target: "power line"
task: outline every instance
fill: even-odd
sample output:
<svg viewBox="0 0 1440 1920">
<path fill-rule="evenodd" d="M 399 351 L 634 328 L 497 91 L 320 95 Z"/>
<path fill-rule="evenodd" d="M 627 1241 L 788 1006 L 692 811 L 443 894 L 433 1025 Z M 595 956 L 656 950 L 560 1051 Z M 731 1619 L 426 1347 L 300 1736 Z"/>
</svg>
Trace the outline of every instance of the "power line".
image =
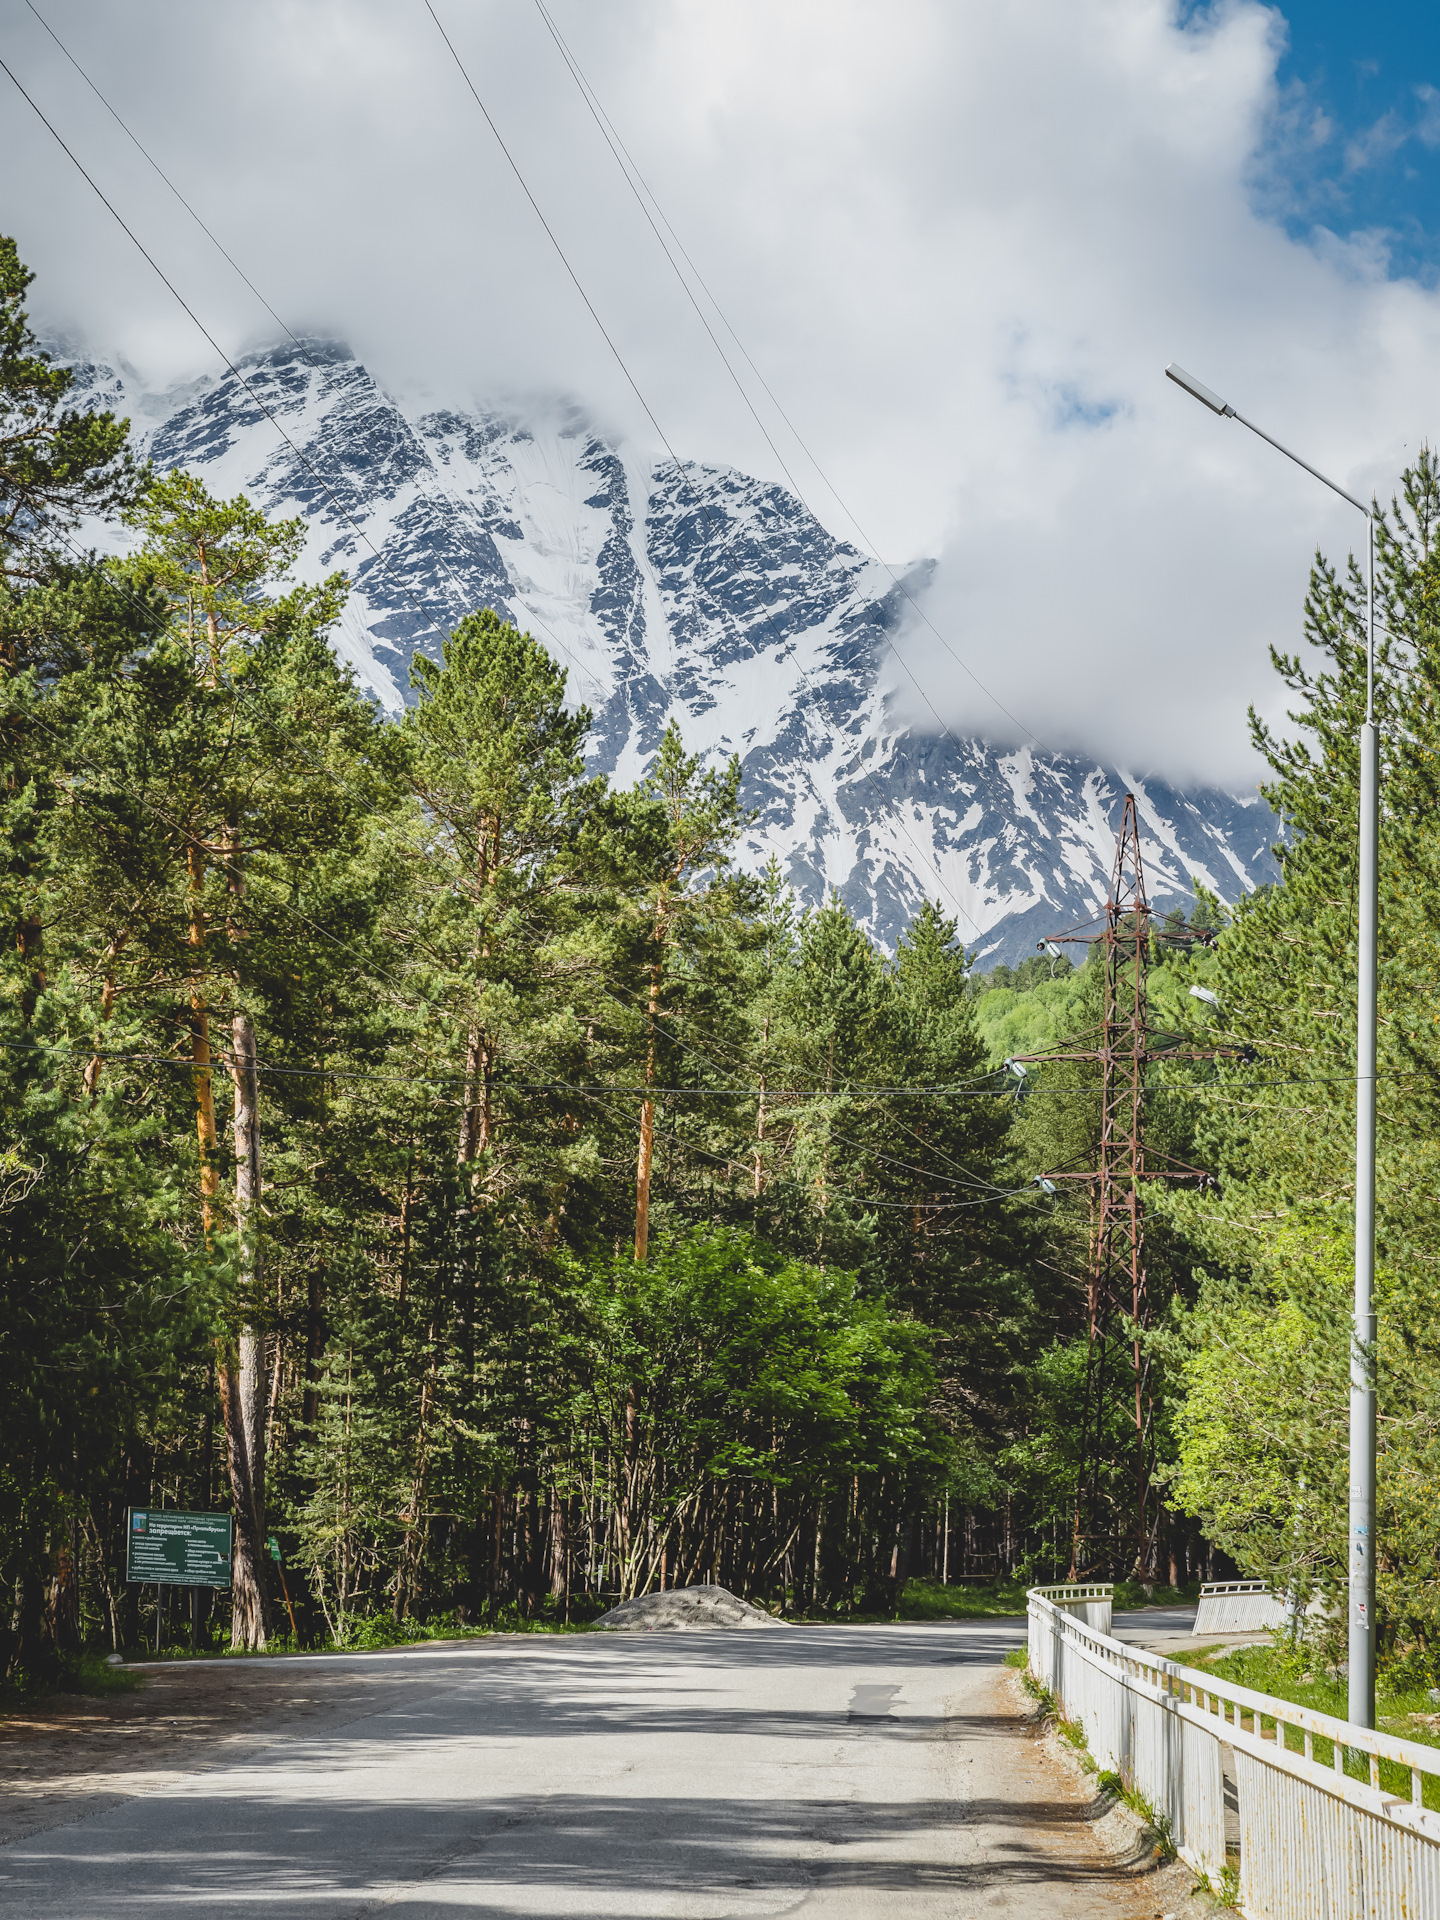
<svg viewBox="0 0 1440 1920">
<path fill-rule="evenodd" d="M 268 405 L 242 373 L 181 294 L 17 78 L 6 62 L 0 57 L 0 67 L 88 185 L 226 367 L 268 419 L 329 500 L 338 515 L 365 544 L 380 565 L 394 578 L 393 572 L 369 538 L 340 503 L 326 481 L 293 440 Z M 410 599 L 411 610 L 444 639 L 446 633 Z"/>
<path fill-rule="evenodd" d="M 456 47 L 440 20 L 431 0 L 423 2 L 466 87 L 586 309 L 664 447 L 683 488 L 709 529 L 709 511 L 691 488 L 687 474 L 648 400 L 597 310 L 478 91 Z M 837 746 L 843 746 L 840 731 L 799 658 L 797 643 L 789 641 L 790 656 Z M 902 815 L 892 810 L 891 819 L 925 863 L 929 858 L 904 825 Z M 951 894 L 951 903 L 981 939 L 983 932 L 964 905 Z M 759 610 L 783 648 L 786 643 L 767 607 Z M 863 762 L 860 771 L 885 806 L 885 796 Z M 934 875 L 937 886 L 949 892 L 938 871 Z M 718 551 L 723 554 L 731 543 L 727 540 Z"/>
<path fill-rule="evenodd" d="M 34 4 L 34 0 L 25 0 L 26 5 L 66 60 L 93 94 L 122 132 L 220 255 L 236 274 L 247 289 L 315 371 L 323 372 L 322 364 L 316 360 L 304 338 L 296 333 L 277 312 L 222 243 L 201 215 L 184 195 L 165 170 L 145 146 L 58 35 Z M 445 630 L 423 613 L 418 604 L 385 558 L 353 520 L 346 521 L 365 543 L 385 573 L 395 586 L 400 596 L 423 623 L 444 638 Z M 603 694 L 601 683 L 576 657 L 544 620 L 530 611 L 530 616 L 558 649 L 570 660 L 576 671 L 588 681 L 597 698 Z M 435 557 L 448 577 L 451 585 L 462 602 L 465 598 L 465 590 L 443 549 L 436 547 Z M 274 418 L 253 393 L 235 367 L 221 352 L 221 357 L 231 372 L 255 398 L 282 436 L 303 461 L 304 458 Z M 123 222 L 119 222 L 130 238 L 135 239 Z M 216 344 L 208 333 L 205 334 L 213 348 Z M 328 497 L 334 500 L 334 496 L 326 489 Z M 167 280 L 165 285 L 175 292 Z M 153 268 L 155 262 L 149 261 Z M 187 315 L 191 311 L 186 307 Z M 64 149 L 69 155 L 69 148 Z M 314 475 L 314 468 L 309 469 Z M 190 313 L 192 320 L 196 317 Z M 14 79 L 13 73 L 9 76 Z"/>
<path fill-rule="evenodd" d="M 629 1083 L 511 1080 L 498 1076 L 494 1083 L 498 1090 L 531 1093 L 551 1092 L 657 1098 L 734 1099 L 747 1097 L 810 1098 L 837 1103 L 878 1098 L 951 1099 L 964 1098 L 1013 1098 L 1011 1087 L 987 1087 L 973 1081 L 935 1087 L 857 1085 L 837 1093 L 835 1089 L 776 1085 L 715 1088 Z M 377 1073 L 373 1070 L 257 1063 L 259 1075 L 427 1084 L 467 1079 L 459 1068 L 412 1074 Z M 0 1050 L 16 1054 L 82 1059 L 97 1058 L 118 1063 L 172 1065 L 193 1073 L 194 1062 L 176 1055 L 135 1053 L 91 1047 L 63 1048 L 30 1041 L 3 1041 Z M 1244 1082 L 1237 1090 L 1247 1092 L 1315 1086 L 1354 1087 L 1348 1075 Z M 1147 1089 L 1148 1093 L 1195 1098 L 1232 1087 L 1230 1082 L 1184 1082 Z M 1029 1090 L 1026 1098 L 1092 1099 L 1098 1096 L 1085 1089 L 1038 1086 Z M 1436 1075 L 1382 1070 L 1376 1077 L 1396 1084 L 1416 1081 L 1435 1082 Z M 996 1068 L 980 1078 L 993 1079 L 1005 1069 Z M 896 1165 L 927 1174 L 905 1162 L 895 1161 Z"/>
<path fill-rule="evenodd" d="M 902 577 L 877 553 L 875 545 L 781 405 L 685 247 L 558 28 L 544 1 L 535 0 L 536 7 L 613 157 L 703 327 L 769 447 L 806 510 L 813 513 L 789 467 L 719 341 L 657 222 L 657 217 L 673 239 L 675 247 L 779 415 L 823 483 L 860 536 L 862 542 L 953 660 L 995 707 L 1047 752 L 1055 752 L 986 686 L 933 623 Z M 961 745 L 888 635 L 885 641 L 953 745 Z"/>
<path fill-rule="evenodd" d="M 6 63 L 0 60 L 0 65 L 37 117 L 234 377 L 250 396 L 315 480 L 346 525 L 362 540 L 383 569 L 394 580 L 396 577 L 386 560 L 358 524 L 344 509 L 323 477 L 291 438 L 275 415 L 215 339 L 57 131 Z M 690 487 L 685 470 L 539 207 L 508 147 L 485 106 L 450 38 L 446 33 L 429 0 L 425 2 L 432 19 L 483 116 L 573 283 L 664 445 L 684 489 L 699 510 L 708 527 L 709 513 Z M 34 7 L 33 0 L 26 1 L 51 38 L 187 211 L 246 284 L 310 360 L 308 351 L 246 278 L 200 217 L 169 180 Z M 816 688 L 801 664 L 795 642 L 788 646 L 794 663 L 819 709 L 825 716 L 833 740 L 840 746 L 839 730 L 824 707 Z M 406 588 L 397 580 L 402 596 L 425 624 L 444 637 L 444 631 L 423 613 Z M 892 819 L 925 864 L 927 856 L 896 813 Z M 582 673 L 593 679 L 543 621 L 536 621 Z M 983 933 L 961 902 L 952 897 L 952 903 L 981 938 Z M 783 638 L 767 608 L 760 609 L 782 647 Z M 865 778 L 884 803 L 884 797 L 868 768 L 861 767 Z M 944 887 L 944 881 L 937 872 L 934 876 L 937 885 Z M 807 777 L 814 793 L 813 776 Z"/>
<path fill-rule="evenodd" d="M 921 1207 L 930 1212 L 957 1210 L 990 1203 L 997 1199 L 1034 1195 L 1034 1182 L 1027 1182 L 1024 1187 L 1013 1189 L 995 1188 L 978 1199 L 963 1201 L 931 1200 L 885 1200 L 865 1194 L 835 1178 L 830 1183 L 830 1193 L 850 1199 L 861 1209 L 879 1209 L 912 1213 Z M 656 1137 L 675 1142 L 685 1151 L 748 1175 L 752 1172 L 751 1162 L 701 1147 L 666 1129 L 656 1126 Z M 584 1096 L 594 1104 L 604 1106 L 613 1104 L 600 1095 L 586 1091 Z"/>
</svg>

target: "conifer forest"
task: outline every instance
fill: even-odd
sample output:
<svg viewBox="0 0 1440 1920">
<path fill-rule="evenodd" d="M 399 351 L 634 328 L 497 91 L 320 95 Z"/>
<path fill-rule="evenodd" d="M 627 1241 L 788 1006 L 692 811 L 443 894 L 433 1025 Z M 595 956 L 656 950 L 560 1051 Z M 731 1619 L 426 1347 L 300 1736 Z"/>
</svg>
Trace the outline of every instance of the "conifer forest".
<svg viewBox="0 0 1440 1920">
<path fill-rule="evenodd" d="M 1082 946 L 985 974 L 938 901 L 883 952 L 838 901 L 801 911 L 779 870 L 742 872 L 740 767 L 702 760 L 672 725 L 640 784 L 623 789 L 587 770 L 588 717 L 543 645 L 478 608 L 415 666 L 414 703 L 393 722 L 362 697 L 329 645 L 348 582 L 296 583 L 304 530 L 133 459 L 125 421 L 80 409 L 29 327 L 25 267 L 0 241 L 0 876 L 0 1668 L 39 1676 L 76 1652 L 154 1644 L 345 1644 L 454 1626 L 579 1623 L 635 1593 L 710 1580 L 797 1617 L 893 1614 L 917 1581 L 1062 1579 L 1071 1565 L 1087 1351 L 1088 1189 L 1047 1176 L 1094 1164 L 1098 1068 L 1082 1060 L 1006 1069 L 1097 1021 L 1102 978 Z M 1357 724 L 1363 704 L 1363 580 L 1353 561 L 1317 558 L 1291 652 L 1275 653 L 1293 722 L 1282 734 L 1252 722 L 1281 829 L 1281 881 L 1227 906 L 1200 892 L 1189 915 L 1214 941 L 1154 945 L 1151 1009 L 1197 1055 L 1154 1066 L 1144 1097 L 1150 1140 L 1214 1177 L 1146 1193 L 1155 1499 L 1142 1538 L 1132 1526 L 1135 1428 L 1122 1395 L 1106 1411 L 1089 1572 L 1173 1585 L 1221 1571 L 1321 1594 L 1344 1575 L 1349 1274 L 1353 1194 Z M 1440 465 L 1427 450 L 1397 479 L 1380 528 L 1382 815 L 1380 1166 L 1380 1630 L 1385 1657 L 1431 1671 L 1440 1655 L 1440 998 Z M 135 1506 L 233 1513 L 233 1580 L 199 1608 L 125 1582 L 125 1510 Z"/>
</svg>

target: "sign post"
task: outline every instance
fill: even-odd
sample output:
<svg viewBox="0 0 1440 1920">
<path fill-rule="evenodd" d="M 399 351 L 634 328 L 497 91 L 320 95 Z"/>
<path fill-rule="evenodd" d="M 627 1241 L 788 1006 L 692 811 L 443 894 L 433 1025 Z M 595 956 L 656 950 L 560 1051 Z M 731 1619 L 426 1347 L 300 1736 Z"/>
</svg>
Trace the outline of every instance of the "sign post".
<svg viewBox="0 0 1440 1920">
<path fill-rule="evenodd" d="M 127 1509 L 126 1546 L 126 1582 L 157 1585 L 156 1647 L 159 1651 L 161 1602 L 165 1586 L 185 1586 L 192 1589 L 192 1641 L 198 1641 L 198 1589 L 230 1586 L 233 1532 L 231 1515 L 148 1508 Z"/>
<path fill-rule="evenodd" d="M 298 1649 L 299 1643 L 298 1631 L 285 1577 L 284 1565 L 281 1549 L 276 1535 L 272 1534 L 267 1538 L 267 1547 L 276 1564 L 279 1573 L 286 1606 L 290 1619 L 293 1636 Z"/>
</svg>

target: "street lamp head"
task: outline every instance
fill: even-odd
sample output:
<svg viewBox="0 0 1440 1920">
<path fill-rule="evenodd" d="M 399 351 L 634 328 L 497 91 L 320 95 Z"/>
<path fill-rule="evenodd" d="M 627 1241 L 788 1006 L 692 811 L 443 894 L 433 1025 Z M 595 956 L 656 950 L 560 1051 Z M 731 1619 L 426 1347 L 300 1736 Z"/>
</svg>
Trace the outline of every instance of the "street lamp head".
<svg viewBox="0 0 1440 1920">
<path fill-rule="evenodd" d="M 1172 362 L 1165 369 L 1166 377 L 1178 385 L 1211 410 L 1224 417 L 1234 417 L 1234 409 L 1211 390 Z"/>
</svg>

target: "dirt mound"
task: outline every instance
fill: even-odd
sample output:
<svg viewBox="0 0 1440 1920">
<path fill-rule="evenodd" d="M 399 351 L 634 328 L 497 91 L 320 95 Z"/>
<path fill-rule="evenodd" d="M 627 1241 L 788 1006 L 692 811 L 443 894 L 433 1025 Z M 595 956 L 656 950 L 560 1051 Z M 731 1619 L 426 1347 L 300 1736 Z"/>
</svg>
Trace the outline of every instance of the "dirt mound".
<svg viewBox="0 0 1440 1920">
<path fill-rule="evenodd" d="M 763 1609 L 743 1600 L 719 1585 L 705 1584 L 640 1596 L 621 1603 L 593 1622 L 593 1631 L 646 1632 L 693 1629 L 777 1627 L 785 1624 Z"/>
</svg>

